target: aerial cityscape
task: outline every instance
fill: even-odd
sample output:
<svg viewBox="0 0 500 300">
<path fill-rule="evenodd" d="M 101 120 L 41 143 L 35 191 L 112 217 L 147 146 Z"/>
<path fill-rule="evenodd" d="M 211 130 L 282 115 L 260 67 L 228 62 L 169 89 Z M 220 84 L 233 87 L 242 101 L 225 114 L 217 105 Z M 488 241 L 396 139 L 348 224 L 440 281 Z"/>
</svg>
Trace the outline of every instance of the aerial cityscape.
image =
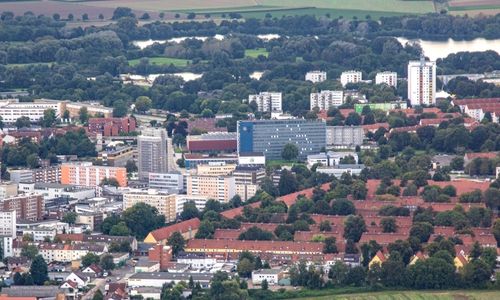
<svg viewBox="0 0 500 300">
<path fill-rule="evenodd" d="M 392 0 L 310 1 L 304 4 L 294 0 L 189 1 L 65 0 L 0 1 L 0 300 L 135 300 L 416 299 L 500 299 L 500 4 L 491 0 Z"/>
</svg>

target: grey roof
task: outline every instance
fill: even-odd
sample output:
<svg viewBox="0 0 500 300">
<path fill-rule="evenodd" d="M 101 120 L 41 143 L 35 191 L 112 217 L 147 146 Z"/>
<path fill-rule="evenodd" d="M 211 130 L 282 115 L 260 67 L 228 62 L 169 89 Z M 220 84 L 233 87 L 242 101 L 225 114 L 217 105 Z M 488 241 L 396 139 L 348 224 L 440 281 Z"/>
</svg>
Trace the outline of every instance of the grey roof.
<svg viewBox="0 0 500 300">
<path fill-rule="evenodd" d="M 431 158 L 432 163 L 433 162 L 439 164 L 439 166 L 449 166 L 453 158 L 457 157 L 457 155 L 436 155 Z"/>
<path fill-rule="evenodd" d="M 6 294 L 10 297 L 32 297 L 43 298 L 54 297 L 55 295 L 65 293 L 63 294 L 69 293 L 69 289 L 65 288 L 61 288 L 58 286 L 30 286 L 28 289 L 24 286 L 13 286 L 7 287 L 2 288 L 2 294 Z"/>
<path fill-rule="evenodd" d="M 214 275 L 211 273 L 178 273 L 156 272 L 139 272 L 129 277 L 129 279 L 154 279 L 171 281 L 172 280 L 183 280 L 188 283 L 190 276 L 192 276 L 194 281 L 210 281 Z"/>
<path fill-rule="evenodd" d="M 281 269 L 262 269 L 256 270 L 251 273 L 255 274 L 272 274 L 274 275 L 279 274 L 283 272 L 284 271 L 280 268 Z"/>
<path fill-rule="evenodd" d="M 157 264 L 159 264 L 159 262 L 152 262 L 144 260 L 139 260 L 136 264 L 136 266 L 141 267 L 149 267 L 153 266 Z"/>
<path fill-rule="evenodd" d="M 252 156 L 264 156 L 264 153 L 262 152 L 239 152 L 239 156 L 241 157 Z"/>
<path fill-rule="evenodd" d="M 181 270 L 185 269 L 189 267 L 189 264 L 178 263 L 169 268 L 167 269 L 177 270 Z"/>
<path fill-rule="evenodd" d="M 100 243 L 98 242 L 105 243 L 111 243 L 113 240 L 119 243 L 124 240 L 128 240 L 131 245 L 133 243 L 135 238 L 131 236 L 119 236 L 99 235 L 84 235 L 83 240 L 83 242 L 93 242 Z"/>
<path fill-rule="evenodd" d="M 72 188 L 77 186 L 75 185 L 67 184 L 51 183 L 35 183 L 35 188 L 39 187 L 50 188 Z"/>
<path fill-rule="evenodd" d="M 204 259 L 205 257 L 205 252 L 189 252 L 180 251 L 177 255 L 177 259 Z"/>
<path fill-rule="evenodd" d="M 364 164 L 360 164 L 356 165 L 352 164 L 339 164 L 334 166 L 334 169 L 364 169 Z"/>
</svg>

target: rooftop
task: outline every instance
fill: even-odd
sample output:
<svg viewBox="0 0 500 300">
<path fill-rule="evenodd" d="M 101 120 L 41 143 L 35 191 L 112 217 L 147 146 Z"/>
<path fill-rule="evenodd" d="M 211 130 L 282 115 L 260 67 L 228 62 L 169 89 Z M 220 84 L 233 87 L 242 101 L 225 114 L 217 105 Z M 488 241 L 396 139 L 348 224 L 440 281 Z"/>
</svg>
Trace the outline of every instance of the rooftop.
<svg viewBox="0 0 500 300">
<path fill-rule="evenodd" d="M 139 272 L 129 277 L 129 281 L 131 279 L 135 280 L 150 279 L 164 280 L 168 281 L 175 280 L 183 280 L 186 282 L 188 282 L 191 276 L 195 282 L 198 281 L 210 281 L 214 275 L 210 273 L 179 273 L 157 272 Z"/>
</svg>

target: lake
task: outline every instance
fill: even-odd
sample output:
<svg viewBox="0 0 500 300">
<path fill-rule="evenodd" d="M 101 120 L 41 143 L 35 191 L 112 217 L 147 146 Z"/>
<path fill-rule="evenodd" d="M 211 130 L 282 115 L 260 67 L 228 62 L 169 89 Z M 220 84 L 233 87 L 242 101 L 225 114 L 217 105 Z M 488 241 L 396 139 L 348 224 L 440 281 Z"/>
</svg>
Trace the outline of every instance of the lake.
<svg viewBox="0 0 500 300">
<path fill-rule="evenodd" d="M 417 39 L 413 39 L 409 41 L 415 41 L 419 42 L 425 54 L 431 61 L 435 61 L 439 58 L 444 58 L 453 53 L 469 51 L 470 52 L 483 51 L 492 50 L 498 52 L 500 48 L 500 40 L 487 40 L 483 38 L 478 38 L 473 40 L 467 41 L 457 41 L 450 39 L 446 41 L 432 41 Z M 398 41 L 404 46 L 409 40 L 404 38 L 397 38 Z"/>
<path fill-rule="evenodd" d="M 173 38 L 166 40 L 152 40 L 152 39 L 145 41 L 133 41 L 132 43 L 142 49 L 154 43 L 176 42 L 177 43 L 189 38 L 193 38 L 198 39 L 203 41 L 207 39 L 209 37 L 200 37 L 194 36 L 196 37 L 185 37 Z M 263 34 L 261 35 L 257 35 L 258 38 L 267 40 L 271 39 L 278 38 L 281 36 L 277 34 Z M 223 35 L 218 34 L 214 36 L 214 38 L 220 40 L 224 39 Z"/>
</svg>

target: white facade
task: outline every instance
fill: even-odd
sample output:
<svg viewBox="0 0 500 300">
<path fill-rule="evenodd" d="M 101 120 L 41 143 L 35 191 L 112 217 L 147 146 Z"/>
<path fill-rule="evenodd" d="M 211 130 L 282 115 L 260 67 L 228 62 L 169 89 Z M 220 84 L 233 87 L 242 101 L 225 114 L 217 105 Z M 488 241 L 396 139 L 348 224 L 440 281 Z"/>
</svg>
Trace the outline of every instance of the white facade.
<svg viewBox="0 0 500 300">
<path fill-rule="evenodd" d="M 435 84 L 436 78 L 436 61 L 425 61 L 425 58 L 422 54 L 419 61 L 410 61 L 408 65 L 408 98 L 412 105 L 419 105 L 423 104 L 428 105 L 432 105 L 436 104 L 436 88 Z"/>
<path fill-rule="evenodd" d="M 397 73 L 395 72 L 379 72 L 381 73 L 377 73 L 375 81 L 376 84 L 387 84 L 388 86 L 392 86 L 397 87 Z"/>
<path fill-rule="evenodd" d="M 208 257 L 204 254 L 206 253 L 198 252 L 181 252 L 178 256 L 177 258 L 177 262 L 180 263 L 184 264 L 188 264 L 190 265 L 192 269 L 198 269 L 202 268 L 211 267 L 217 263 L 217 259 L 214 257 Z"/>
<path fill-rule="evenodd" d="M 266 280 L 268 284 L 273 285 L 278 284 L 279 280 L 283 277 L 283 270 L 281 269 L 261 269 L 253 271 L 252 272 L 252 281 L 253 285 L 261 285 L 262 281 Z"/>
<path fill-rule="evenodd" d="M 52 101 L 44 103 L 43 100 L 37 101 L 36 103 L 32 102 L 13 102 L 19 100 L 6 100 L 0 102 L 0 114 L 3 118 L 3 122 L 8 123 L 13 123 L 19 118 L 23 116 L 29 117 L 31 122 L 38 122 L 43 116 L 45 110 L 51 109 L 55 110 L 56 117 L 61 117 L 61 102 L 57 101 Z"/>
<path fill-rule="evenodd" d="M 318 71 L 314 71 L 306 73 L 305 78 L 306 81 L 310 81 L 314 83 L 321 82 L 327 80 L 327 74 L 326 72 Z"/>
<path fill-rule="evenodd" d="M 327 145 L 344 146 L 354 146 L 363 144 L 363 131 L 362 126 L 327 126 L 326 130 L 326 134 L 327 138 L 326 139 Z"/>
<path fill-rule="evenodd" d="M 200 211 L 204 210 L 205 206 L 206 203 L 209 198 L 208 197 L 196 196 L 180 195 L 176 195 L 176 214 L 179 215 L 183 212 L 183 208 L 185 203 L 188 202 L 194 202 L 196 206 L 196 208 Z"/>
<path fill-rule="evenodd" d="M 149 187 L 153 189 L 164 190 L 175 193 L 181 193 L 185 192 L 184 183 L 184 177 L 182 173 L 173 171 L 168 173 L 149 173 Z"/>
<path fill-rule="evenodd" d="M 33 173 L 33 171 L 31 170 L 25 169 L 27 170 L 14 170 L 10 171 L 10 179 L 12 182 L 17 184 L 21 182 L 34 182 Z"/>
<path fill-rule="evenodd" d="M 308 155 L 307 158 L 308 165 L 311 166 L 317 163 L 322 163 L 324 167 L 325 166 L 331 166 L 338 165 L 340 164 L 340 160 L 348 156 L 352 156 L 357 163 L 358 159 L 358 156 L 356 152 L 340 152 L 328 151 L 330 152 L 312 155 Z"/>
<path fill-rule="evenodd" d="M 325 166 L 321 166 L 316 169 L 317 174 L 318 173 L 323 173 L 331 175 L 333 175 L 338 178 L 339 178 L 345 173 L 347 173 L 351 175 L 357 175 L 361 174 L 362 170 L 364 169 L 364 165 L 360 164 L 361 165 L 345 165 Z"/>
<path fill-rule="evenodd" d="M 137 141 L 138 147 L 138 175 L 141 180 L 148 180 L 149 173 L 168 173 L 167 160 L 167 133 L 165 129 L 159 129 L 149 128 L 142 131 L 142 135 L 138 137 Z"/>
<path fill-rule="evenodd" d="M 57 234 L 57 230 L 54 228 L 37 227 L 33 228 L 23 229 L 23 235 L 28 234 L 32 236 L 34 242 L 44 242 L 45 237 L 49 237 L 51 242 Z"/>
<path fill-rule="evenodd" d="M 362 72 L 358 71 L 356 71 L 350 70 L 352 71 L 343 72 L 341 75 L 341 82 L 343 86 L 344 86 L 349 83 L 356 83 L 361 81 L 362 79 Z"/>
<path fill-rule="evenodd" d="M 335 91 L 325 90 L 318 93 L 310 93 L 310 111 L 317 107 L 321 110 L 327 110 L 331 107 L 336 107 L 342 105 L 344 101 L 343 91 Z"/>
<path fill-rule="evenodd" d="M 265 156 L 263 153 L 248 153 L 240 152 L 238 156 L 238 165 L 265 165 L 266 161 Z"/>
<path fill-rule="evenodd" d="M 174 282 L 174 285 L 179 283 L 181 281 L 188 282 L 192 275 L 194 283 L 199 282 L 202 288 L 210 288 L 210 282 L 214 274 L 205 273 L 201 274 L 195 273 L 181 273 L 155 272 L 150 273 L 148 272 L 142 272 L 134 274 L 127 279 L 127 286 L 146 287 L 157 287 L 161 288 L 164 283 Z"/>
<path fill-rule="evenodd" d="M 17 222 L 16 215 L 16 211 L 14 210 L 6 210 L 4 211 L 0 211 L 0 236 L 7 237 L 16 238 L 16 226 Z"/>
<path fill-rule="evenodd" d="M 45 200 L 51 199 L 62 198 L 71 198 L 80 200 L 89 199 L 95 197 L 95 189 L 86 187 L 78 187 L 74 185 L 70 185 L 54 183 L 19 183 L 19 190 L 25 192 L 32 192 L 40 194 L 44 197 Z"/>
<path fill-rule="evenodd" d="M 248 102 L 249 103 L 253 101 L 257 103 L 258 107 L 258 111 L 263 112 L 278 111 L 282 111 L 282 94 L 280 93 L 261 92 L 260 94 L 256 95 L 249 95 Z"/>
</svg>

